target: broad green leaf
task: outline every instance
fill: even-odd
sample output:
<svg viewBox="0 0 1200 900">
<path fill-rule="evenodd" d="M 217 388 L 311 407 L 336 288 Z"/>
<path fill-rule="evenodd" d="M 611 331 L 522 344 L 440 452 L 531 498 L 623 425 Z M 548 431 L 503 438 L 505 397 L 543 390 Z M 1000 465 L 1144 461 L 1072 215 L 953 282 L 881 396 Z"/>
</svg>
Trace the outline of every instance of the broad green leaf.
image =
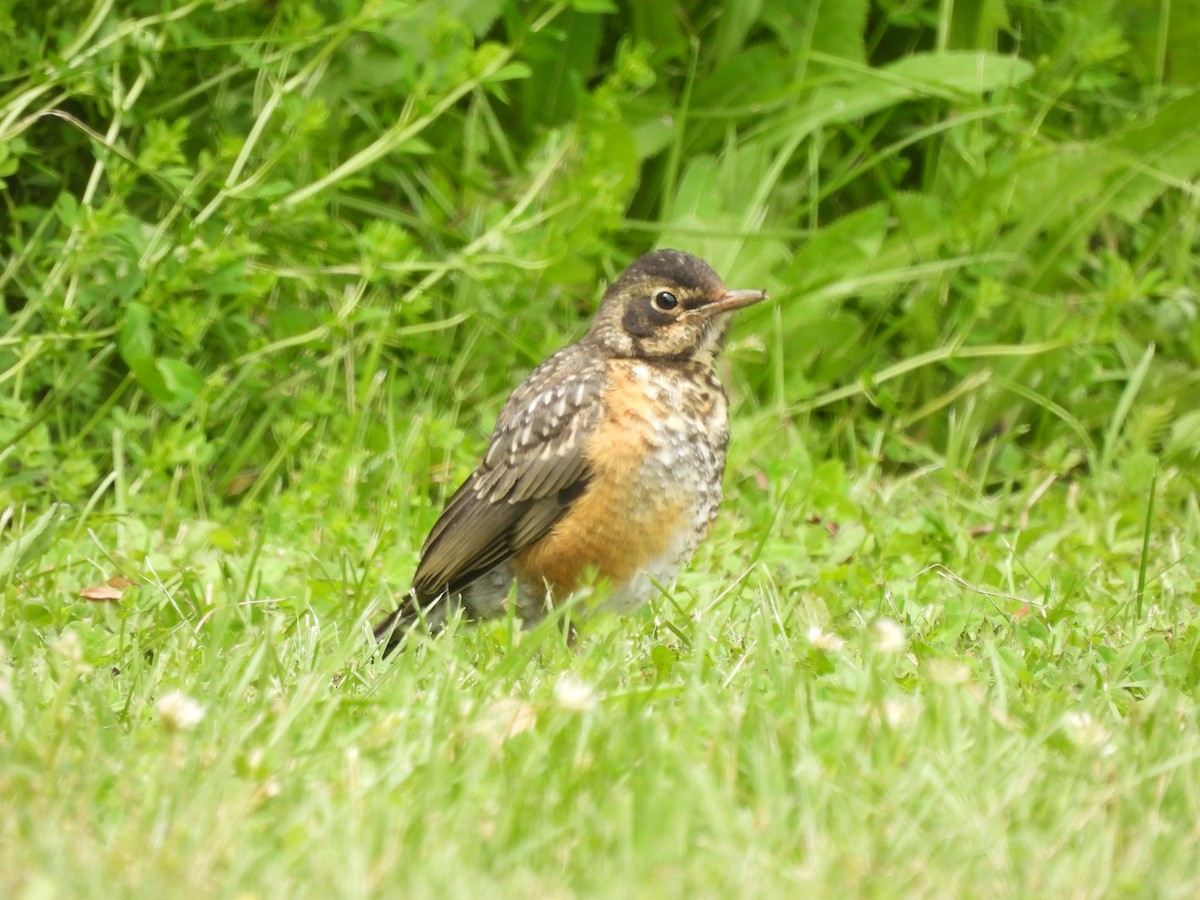
<svg viewBox="0 0 1200 900">
<path fill-rule="evenodd" d="M 180 360 L 170 359 L 161 359 L 156 363 L 166 389 L 171 393 L 172 403 L 185 404 L 192 402 L 204 387 L 205 381 L 204 376 L 192 366 Z"/>
<path fill-rule="evenodd" d="M 864 39 L 869 9 L 868 0 L 840 0 L 833 2 L 823 2 L 806 4 L 808 11 L 803 20 L 803 30 L 811 32 L 811 44 L 809 49 L 833 56 L 841 57 L 856 63 L 865 64 L 866 58 Z"/>
<path fill-rule="evenodd" d="M 881 248 L 887 229 L 888 212 L 885 204 L 876 204 L 845 216 L 817 232 L 794 257 L 787 269 L 786 279 L 797 293 L 809 292 L 832 281 L 853 275 L 863 275 Z M 810 315 L 817 315 L 817 310 L 811 310 Z"/>
<path fill-rule="evenodd" d="M 79 209 L 78 202 L 74 196 L 68 192 L 62 192 L 58 197 L 55 203 L 55 209 L 58 219 L 64 226 L 69 228 L 74 225 Z"/>
<path fill-rule="evenodd" d="M 1182 86 L 1200 86 L 1200 55 L 1196 52 L 1200 44 L 1200 0 L 1172 0 L 1168 3 L 1158 0 L 1124 0 L 1127 28 L 1134 55 L 1139 64 L 1139 75 L 1144 81 L 1152 83 L 1161 78 L 1167 83 Z"/>
<path fill-rule="evenodd" d="M 1019 58 L 990 53 L 953 52 L 915 54 L 878 69 L 854 70 L 851 82 L 820 89 L 800 111 L 779 116 L 763 129 L 775 140 L 794 140 L 831 123 L 855 121 L 903 102 L 923 98 L 958 100 L 965 94 L 980 95 L 1004 88 L 1017 86 L 1033 74 L 1033 65 Z"/>
<path fill-rule="evenodd" d="M 689 43 L 687 34 L 673 4 L 658 2 L 636 2 L 628 5 L 628 13 L 632 20 L 631 34 L 635 40 L 645 43 L 654 48 L 656 61 L 681 58 L 687 55 Z"/>
<path fill-rule="evenodd" d="M 671 220 L 700 223 L 719 214 L 721 208 L 718 178 L 718 163 L 714 157 L 706 155 L 694 159 L 687 167 L 679 184 L 671 206 Z"/>
<path fill-rule="evenodd" d="M 1170 458 L 1194 461 L 1200 460 L 1200 411 L 1192 410 L 1177 417 L 1172 424 L 1170 436 L 1167 443 L 1166 454 Z"/>
<path fill-rule="evenodd" d="M 805 86 L 796 82 L 795 63 L 787 57 L 784 49 L 775 44 L 758 44 L 746 48 L 724 60 L 707 76 L 696 83 L 692 96 L 692 109 L 749 110 L 756 104 L 766 103 L 781 96 L 803 90 Z M 671 109 L 665 114 L 673 116 L 677 110 Z M 704 127 L 697 123 L 692 128 Z"/>
<path fill-rule="evenodd" d="M 148 307 L 138 302 L 129 302 L 124 305 L 121 328 L 118 340 L 118 349 L 125 362 L 132 366 L 135 360 L 148 360 L 154 357 L 154 339 L 152 331 L 152 313 Z"/>
<path fill-rule="evenodd" d="M 980 50 L 994 50 L 997 33 L 1010 29 L 1011 21 L 1004 0 L 975 0 L 975 2 L 955 4 L 952 8 L 953 15 L 949 32 L 949 45 L 955 49 Z"/>
<path fill-rule="evenodd" d="M 763 0 L 741 0 L 736 3 L 721 4 L 719 16 L 714 29 L 715 33 L 711 41 L 711 52 L 716 60 L 723 61 L 740 52 L 746 39 L 747 34 L 756 23 L 760 15 Z"/>
<path fill-rule="evenodd" d="M 511 62 L 504 66 L 484 80 L 489 83 L 523 79 L 531 77 L 532 71 L 530 66 L 521 62 Z"/>
<path fill-rule="evenodd" d="M 14 576 L 20 575 L 27 566 L 36 562 L 53 542 L 58 532 L 68 506 L 63 503 L 53 503 L 29 526 L 18 531 L 10 526 L 7 533 L 11 538 L 0 551 L 0 582 L 7 586 Z"/>
<path fill-rule="evenodd" d="M 918 53 L 903 58 L 879 70 L 879 77 L 920 93 L 931 93 L 942 91 L 972 94 L 982 94 L 1018 85 L 1032 76 L 1034 69 L 1033 64 L 1021 58 L 988 52 L 948 51 L 943 53 Z"/>
<path fill-rule="evenodd" d="M 998 245 L 1015 254 L 1039 281 L 1073 270 L 1086 247 L 1086 237 L 1101 217 L 1112 214 L 1136 223 L 1151 203 L 1168 190 L 1185 188 L 1200 172 L 1200 92 L 1165 105 L 1151 121 L 1102 140 L 1069 147 L 1053 146 L 993 186 L 1008 197 L 1006 215 L 1015 226 L 999 236 Z"/>
<path fill-rule="evenodd" d="M 529 130 L 556 124 L 580 112 L 587 82 L 591 78 L 600 49 L 605 19 L 601 16 L 585 14 L 568 10 L 555 23 L 554 28 L 536 36 L 525 50 L 523 58 L 530 68 L 530 75 L 519 82 L 520 112 L 524 126 Z"/>
<path fill-rule="evenodd" d="M 435 5 L 439 15 L 462 20 L 477 38 L 482 37 L 488 32 L 505 7 L 503 0 L 442 0 L 442 3 Z"/>
<path fill-rule="evenodd" d="M 1200 93 L 1195 93 L 1164 106 L 1151 121 L 1104 142 L 1104 147 L 1113 154 L 1112 164 L 1116 170 L 1109 180 L 1115 190 L 1112 207 L 1115 212 L 1132 222 L 1139 220 L 1148 205 L 1164 191 L 1174 188 L 1190 188 L 1190 182 L 1200 175 Z"/>
<path fill-rule="evenodd" d="M 175 400 L 175 393 L 167 384 L 155 360 L 149 357 L 141 357 L 126 361 L 138 384 L 155 402 L 165 407 L 171 405 Z"/>
</svg>

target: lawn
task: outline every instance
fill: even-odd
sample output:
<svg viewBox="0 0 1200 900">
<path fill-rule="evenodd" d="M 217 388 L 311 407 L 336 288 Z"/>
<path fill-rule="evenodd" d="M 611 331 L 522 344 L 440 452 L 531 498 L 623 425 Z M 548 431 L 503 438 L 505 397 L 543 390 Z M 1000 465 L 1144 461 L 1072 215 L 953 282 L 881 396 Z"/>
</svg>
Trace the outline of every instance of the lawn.
<svg viewBox="0 0 1200 900">
<path fill-rule="evenodd" d="M 928 2 L 758 3 L 462 2 L 117 4 L 99 1 L 0 10 L 0 798 L 0 895 L 16 897 L 101 896 L 1194 896 L 1200 892 L 1200 300 L 1200 66 L 1194 57 L 1200 2 Z M 525 631 L 511 620 L 411 635 L 399 654 L 379 660 L 369 630 L 408 588 L 422 542 L 447 497 L 477 462 L 507 392 L 549 353 L 582 335 L 602 289 L 633 257 L 661 245 L 706 257 L 732 286 L 768 288 L 772 300 L 738 314 L 719 368 L 731 398 L 732 434 L 721 517 L 680 580 L 632 616 L 593 618 L 570 643 L 559 615 Z"/>
</svg>

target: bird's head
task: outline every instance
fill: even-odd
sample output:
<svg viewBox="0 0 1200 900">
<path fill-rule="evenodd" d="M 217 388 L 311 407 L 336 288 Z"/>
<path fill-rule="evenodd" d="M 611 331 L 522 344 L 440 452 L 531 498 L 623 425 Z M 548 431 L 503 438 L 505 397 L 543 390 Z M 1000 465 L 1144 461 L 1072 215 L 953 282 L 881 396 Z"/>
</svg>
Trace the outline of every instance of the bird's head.
<svg viewBox="0 0 1200 900">
<path fill-rule="evenodd" d="M 606 291 L 589 334 L 612 357 L 711 361 L 719 351 L 732 311 L 766 299 L 766 292 L 759 290 L 730 290 L 706 262 L 685 252 L 666 249 L 649 253 L 634 261 Z"/>
</svg>

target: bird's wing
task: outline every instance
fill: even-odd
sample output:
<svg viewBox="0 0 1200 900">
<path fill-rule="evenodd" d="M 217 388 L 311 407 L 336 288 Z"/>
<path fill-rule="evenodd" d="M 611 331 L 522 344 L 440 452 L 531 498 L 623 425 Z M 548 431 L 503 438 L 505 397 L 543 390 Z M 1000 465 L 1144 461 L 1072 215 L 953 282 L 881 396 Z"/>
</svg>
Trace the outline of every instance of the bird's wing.
<svg viewBox="0 0 1200 900">
<path fill-rule="evenodd" d="M 604 363 L 572 364 L 570 358 L 555 358 L 543 365 L 511 397 L 500 416 L 483 462 L 448 502 L 425 543 L 413 583 L 416 599 L 424 602 L 445 593 L 456 593 L 545 534 L 582 492 L 589 475 L 584 454 L 584 439 L 600 419 L 603 409 Z"/>
</svg>

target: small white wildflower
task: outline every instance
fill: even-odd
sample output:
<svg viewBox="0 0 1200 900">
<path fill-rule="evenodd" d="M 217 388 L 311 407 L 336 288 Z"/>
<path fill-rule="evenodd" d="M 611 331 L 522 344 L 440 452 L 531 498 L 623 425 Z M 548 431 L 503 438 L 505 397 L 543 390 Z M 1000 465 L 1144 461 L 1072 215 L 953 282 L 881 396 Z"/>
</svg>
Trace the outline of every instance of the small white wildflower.
<svg viewBox="0 0 1200 900">
<path fill-rule="evenodd" d="M 163 723 L 171 731 L 188 731 L 194 729 L 204 717 L 204 707 L 193 699 L 180 691 L 176 690 L 163 695 L 158 701 L 156 707 Z"/>
<path fill-rule="evenodd" d="M 1068 736 L 1073 739 L 1083 736 L 1092 730 L 1094 726 L 1094 721 L 1088 712 L 1071 712 L 1063 715 L 1062 720 L 1062 725 Z"/>
<path fill-rule="evenodd" d="M 968 667 L 958 660 L 940 658 L 931 660 L 928 665 L 929 678 L 933 683 L 945 686 L 963 685 L 969 682 L 971 673 Z"/>
<path fill-rule="evenodd" d="M 813 624 L 807 631 L 807 639 L 815 649 L 828 652 L 838 652 L 844 647 L 844 641 L 832 632 L 826 632 L 819 625 Z"/>
<path fill-rule="evenodd" d="M 587 712 L 595 708 L 597 700 L 594 690 L 591 685 L 574 675 L 567 673 L 562 676 L 555 685 L 553 693 L 555 702 L 562 708 L 578 712 Z"/>
<path fill-rule="evenodd" d="M 918 710 L 915 702 L 911 700 L 902 700 L 894 698 L 885 698 L 880 705 L 880 714 L 883 722 L 892 729 L 897 729 L 917 719 Z"/>
<path fill-rule="evenodd" d="M 880 618 L 873 624 L 874 640 L 874 646 L 878 652 L 886 654 L 894 654 L 902 652 L 906 646 L 907 640 L 905 632 L 902 626 L 890 618 Z"/>
<path fill-rule="evenodd" d="M 1098 749 L 1102 755 L 1107 756 L 1115 751 L 1115 746 L 1111 743 L 1108 731 L 1087 712 L 1072 712 L 1064 715 L 1062 721 L 1062 727 L 1068 739 L 1078 747 Z"/>
<path fill-rule="evenodd" d="M 897 698 L 893 697 L 885 698 L 879 701 L 862 705 L 857 713 L 870 722 L 873 727 L 884 726 L 893 730 L 912 724 L 918 719 L 921 709 L 918 699 L 906 696 Z"/>
<path fill-rule="evenodd" d="M 86 675 L 92 671 L 92 667 L 83 662 L 84 653 L 82 645 L 77 635 L 71 631 L 64 631 L 51 642 L 50 647 L 52 653 L 56 659 L 55 665 L 60 672 L 77 676 Z"/>
<path fill-rule="evenodd" d="M 82 646 L 77 635 L 71 631 L 64 631 L 53 640 L 51 647 L 55 654 L 72 665 L 77 665 L 82 661 L 83 653 Z"/>
</svg>

